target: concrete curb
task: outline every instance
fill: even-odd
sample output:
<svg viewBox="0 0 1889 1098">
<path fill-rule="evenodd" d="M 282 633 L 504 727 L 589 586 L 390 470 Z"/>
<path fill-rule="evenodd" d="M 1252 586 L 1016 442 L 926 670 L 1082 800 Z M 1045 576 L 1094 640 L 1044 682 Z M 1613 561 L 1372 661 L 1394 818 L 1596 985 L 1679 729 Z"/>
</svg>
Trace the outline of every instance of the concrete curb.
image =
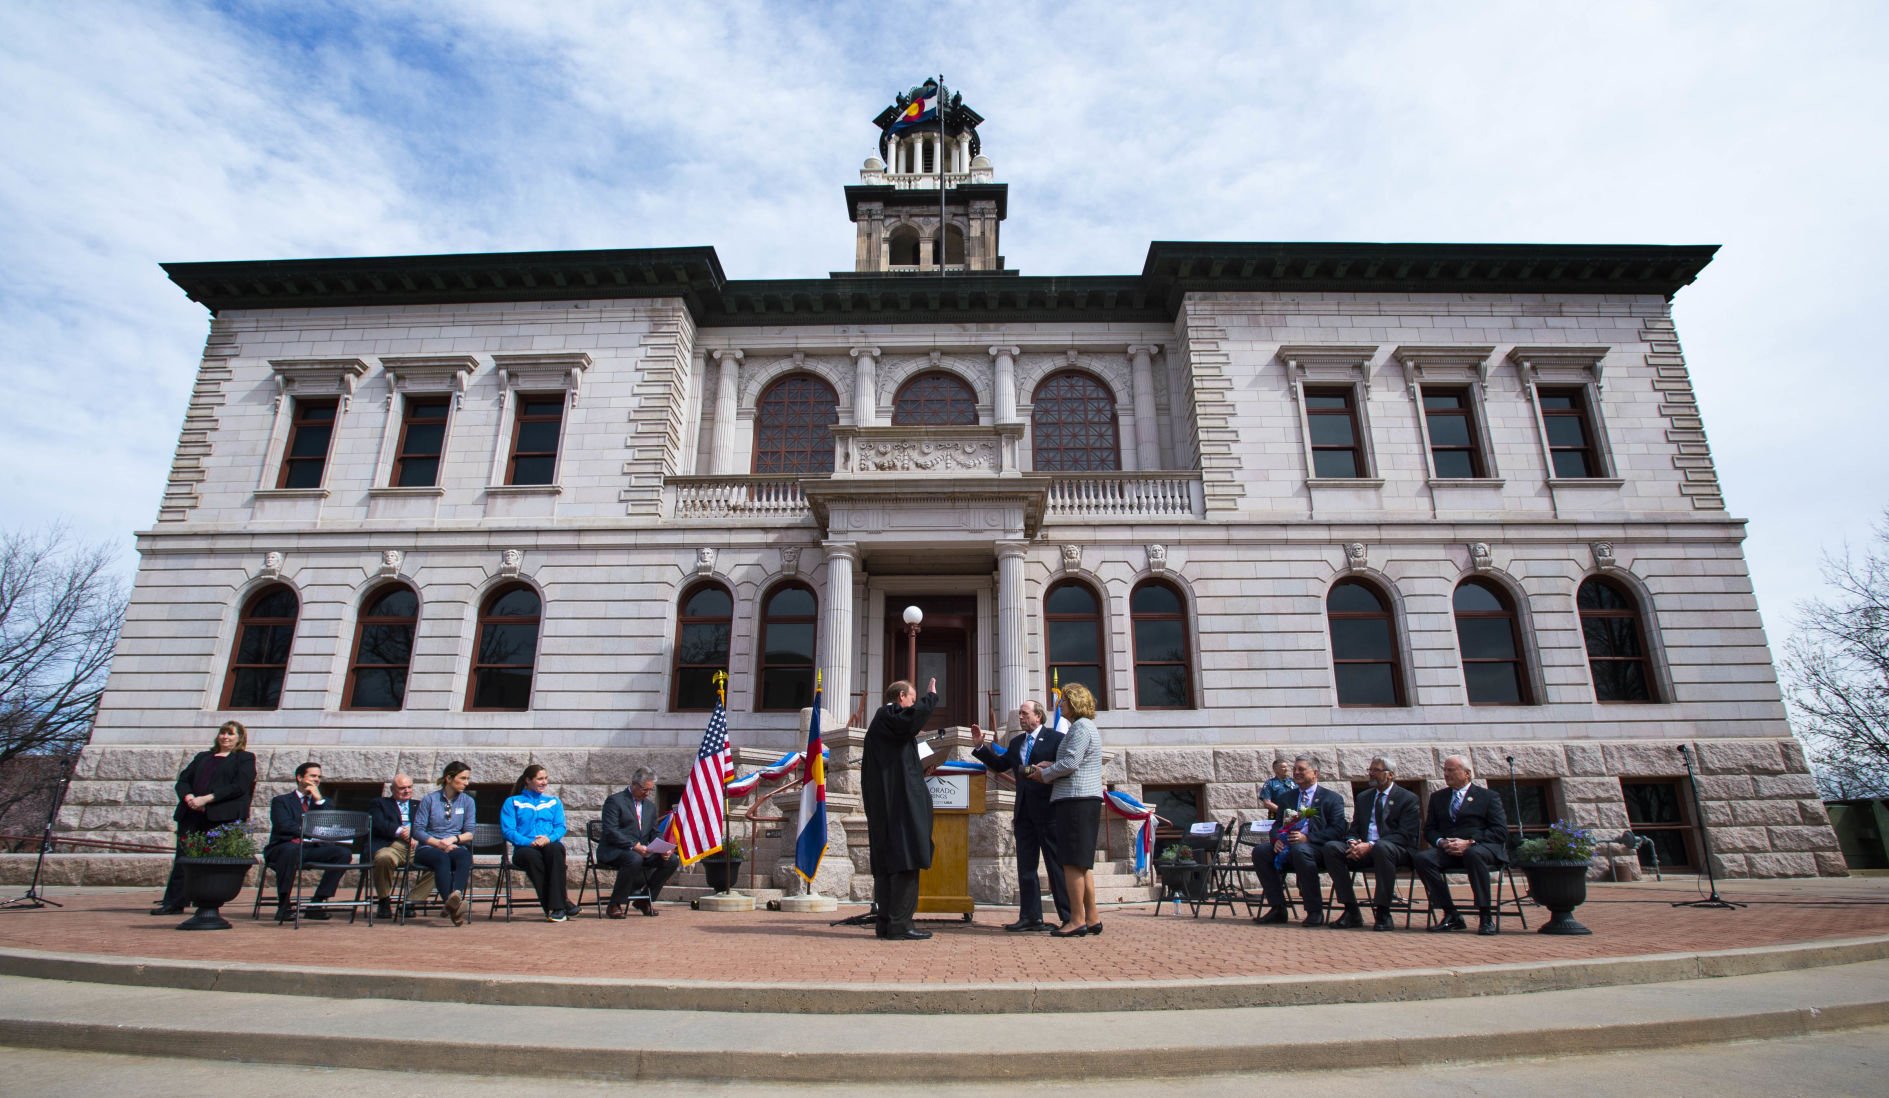
<svg viewBox="0 0 1889 1098">
<path fill-rule="evenodd" d="M 1889 959 L 1889 935 L 1698 953 L 1312 976 L 1244 977 L 1213 981 L 1144 981 L 1017 984 L 862 984 L 842 985 L 564 978 L 284 966 L 237 962 L 199 963 L 167 959 L 0 949 L 0 975 L 123 986 L 346 999 L 382 999 L 509 1006 L 784 1014 L 885 1014 L 926 1015 L 1200 1010 L 1469 998 L 1744 976 Z"/>
</svg>

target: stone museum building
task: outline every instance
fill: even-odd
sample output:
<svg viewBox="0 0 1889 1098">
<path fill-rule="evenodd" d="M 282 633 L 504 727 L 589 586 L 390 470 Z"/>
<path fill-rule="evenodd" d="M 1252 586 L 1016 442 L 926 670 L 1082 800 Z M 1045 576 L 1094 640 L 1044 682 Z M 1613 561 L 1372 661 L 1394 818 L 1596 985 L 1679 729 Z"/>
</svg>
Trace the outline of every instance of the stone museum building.
<svg viewBox="0 0 1889 1098">
<path fill-rule="evenodd" d="M 939 726 L 992 725 L 1057 681 L 1093 687 L 1113 785 L 1158 804 L 1170 824 L 1253 815 L 1272 759 L 1309 753 L 1344 787 L 1382 753 L 1415 788 L 1440 788 L 1442 757 L 1461 752 L 1535 831 L 1556 819 L 1647 835 L 1664 871 L 1700 869 L 1704 851 L 1680 745 L 1692 750 L 1718 867 L 1729 876 L 1842 874 L 1843 860 L 1784 709 L 1743 553 L 1744 522 L 1727 512 L 1671 305 L 1712 259 L 1714 246 L 1152 242 L 1139 271 L 1095 276 L 1018 271 L 1001 249 L 1009 196 L 960 97 L 945 101 L 942 124 L 898 132 L 905 97 L 879 117 L 878 149 L 841 196 L 857 242 L 855 270 L 780 280 L 730 278 L 712 247 L 167 264 L 170 277 L 211 319 L 157 521 L 139 533 L 136 590 L 94 732 L 59 820 L 69 833 L 169 847 L 173 776 L 227 718 L 247 724 L 269 794 L 312 758 L 344 799 L 374 794 L 399 769 L 427 788 L 447 759 L 466 759 L 482 791 L 541 761 L 581 822 L 642 763 L 680 786 L 727 670 L 729 728 L 743 773 L 800 746 L 820 671 L 835 816 L 830 892 L 870 893 L 852 777 L 864 717 L 909 664 L 940 682 Z M 992 903 L 1013 898 L 1006 792 L 996 782 L 972 840 L 974 892 Z M 756 826 L 760 886 L 789 887 L 773 844 L 793 827 L 771 803 Z"/>
</svg>

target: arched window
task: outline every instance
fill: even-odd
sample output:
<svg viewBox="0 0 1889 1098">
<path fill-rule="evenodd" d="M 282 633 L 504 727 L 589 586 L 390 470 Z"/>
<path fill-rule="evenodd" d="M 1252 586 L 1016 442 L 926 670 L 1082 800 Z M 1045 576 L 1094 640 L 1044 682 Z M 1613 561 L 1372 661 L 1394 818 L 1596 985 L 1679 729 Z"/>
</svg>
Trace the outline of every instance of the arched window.
<svg viewBox="0 0 1889 1098">
<path fill-rule="evenodd" d="M 1193 709 L 1186 609 L 1180 593 L 1168 583 L 1149 579 L 1137 586 L 1131 595 L 1130 606 L 1135 655 L 1136 705 L 1138 709 Z"/>
<path fill-rule="evenodd" d="M 1459 584 L 1452 599 L 1469 704 L 1474 705 L 1519 705 L 1532 703 L 1517 616 L 1511 599 L 1501 587 L 1483 580 L 1469 579 Z"/>
<path fill-rule="evenodd" d="M 1577 604 L 1597 700 L 1601 702 L 1646 702 L 1658 700 L 1648 655 L 1649 649 L 1637 602 L 1629 592 L 1612 580 L 1594 576 L 1583 582 L 1578 591 Z"/>
<path fill-rule="evenodd" d="M 757 710 L 797 710 L 812 704 L 817 628 L 817 603 L 813 590 L 801 584 L 789 583 L 777 587 L 767 598 L 763 606 L 758 674 L 760 685 Z"/>
<path fill-rule="evenodd" d="M 1098 707 L 1106 707 L 1103 667 L 1103 636 L 1099 601 L 1093 590 L 1080 581 L 1066 580 L 1051 586 L 1045 597 L 1045 625 L 1047 638 L 1048 674 L 1051 682 L 1064 686 L 1079 682 L 1089 687 L 1096 697 Z"/>
<path fill-rule="evenodd" d="M 1033 398 L 1032 426 L 1034 469 L 1039 472 L 1070 472 L 1115 471 L 1120 470 L 1119 443 L 1115 403 L 1109 390 L 1092 375 L 1078 371 L 1063 371 L 1050 376 L 1037 386 Z"/>
<path fill-rule="evenodd" d="M 892 421 L 894 426 L 939 425 L 973 425 L 977 423 L 975 395 L 969 386 L 955 374 L 940 370 L 921 373 L 905 382 L 896 393 Z"/>
<path fill-rule="evenodd" d="M 917 229 L 908 225 L 901 225 L 891 231 L 889 238 L 889 263 L 894 266 L 917 266 L 920 261 L 920 238 Z"/>
<path fill-rule="evenodd" d="M 403 706 L 419 606 L 417 594 L 406 584 L 391 584 L 375 589 L 364 602 L 357 626 L 353 654 L 345 686 L 343 709 L 400 710 Z"/>
<path fill-rule="evenodd" d="M 525 711 L 529 709 L 542 606 L 538 594 L 529 586 L 518 582 L 495 590 L 483 603 L 478 622 L 478 639 L 469 687 L 467 708 L 473 710 Z"/>
<path fill-rule="evenodd" d="M 713 675 L 728 669 L 733 601 L 726 589 L 715 583 L 701 583 L 685 592 L 679 607 L 671 707 L 675 711 L 712 710 L 718 700 Z"/>
<path fill-rule="evenodd" d="M 1387 601 L 1374 587 L 1359 579 L 1343 579 L 1333 586 L 1326 600 L 1332 643 L 1338 704 L 1345 707 L 1404 706 L 1405 702 L 1394 621 Z"/>
<path fill-rule="evenodd" d="M 228 709 L 272 710 L 278 708 L 299 611 L 299 601 L 293 590 L 285 584 L 272 584 L 252 595 L 240 616 L 227 674 L 222 708 Z"/>
<path fill-rule="evenodd" d="M 950 265 L 964 265 L 966 251 L 964 230 L 959 225 L 951 224 L 944 227 L 942 254 L 944 258 L 943 263 Z"/>
<path fill-rule="evenodd" d="M 769 385 L 757 402 L 755 414 L 755 442 L 752 469 L 755 474 L 807 474 L 830 473 L 834 466 L 834 441 L 830 429 L 838 420 L 837 394 L 829 384 L 814 375 L 801 373 L 787 376 Z"/>
</svg>

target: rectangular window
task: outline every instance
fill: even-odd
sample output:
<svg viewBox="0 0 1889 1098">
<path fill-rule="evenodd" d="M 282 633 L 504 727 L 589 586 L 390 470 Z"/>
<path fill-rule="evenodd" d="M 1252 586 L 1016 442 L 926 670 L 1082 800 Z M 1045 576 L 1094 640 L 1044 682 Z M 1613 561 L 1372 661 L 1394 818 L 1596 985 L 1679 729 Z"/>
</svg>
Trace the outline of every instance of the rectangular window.
<svg viewBox="0 0 1889 1098">
<path fill-rule="evenodd" d="M 1156 829 L 1156 856 L 1170 846 L 1179 845 L 1191 826 L 1196 822 L 1206 822 L 1211 818 L 1201 813 L 1204 802 L 1204 788 L 1199 785 L 1143 785 L 1142 801 L 1155 809 L 1159 818 Z"/>
<path fill-rule="evenodd" d="M 1694 852 L 1694 835 L 1687 803 L 1679 780 L 1655 780 L 1651 781 L 1621 781 L 1630 829 L 1635 833 L 1650 838 L 1662 869 L 1695 869 L 1699 864 Z M 1651 867 L 1654 851 L 1641 848 L 1639 855 L 1642 866 Z"/>
<path fill-rule="evenodd" d="M 1557 478 L 1573 479 L 1601 477 L 1605 475 L 1593 443 L 1594 437 L 1585 389 L 1577 387 L 1543 387 L 1538 390 L 1538 399 L 1549 448 L 1552 475 Z"/>
<path fill-rule="evenodd" d="M 549 485 L 554 483 L 565 396 L 560 393 L 519 394 L 506 482 L 510 485 Z"/>
<path fill-rule="evenodd" d="M 1505 778 L 1490 777 L 1487 783 L 1492 790 L 1498 793 L 1509 821 L 1512 839 L 1516 842 L 1533 837 L 1545 837 L 1555 819 L 1551 783 L 1546 780 L 1521 779 L 1511 783 Z M 1520 818 L 1516 818 L 1518 802 Z"/>
<path fill-rule="evenodd" d="M 1469 390 L 1462 388 L 1434 388 L 1426 386 L 1421 389 L 1431 455 L 1436 477 L 1440 479 L 1470 479 L 1487 477 L 1487 466 L 1482 453 Z"/>
<path fill-rule="evenodd" d="M 391 483 L 395 487 L 433 487 L 438 485 L 440 469 L 451 398 L 441 397 L 410 398 L 405 399 L 403 419 Z"/>
<path fill-rule="evenodd" d="M 1348 388 L 1307 389 L 1305 393 L 1306 414 L 1313 461 L 1313 477 L 1321 478 L 1356 479 L 1365 476 L 1354 393 Z"/>
<path fill-rule="evenodd" d="M 331 446 L 338 405 L 336 400 L 305 400 L 297 398 L 293 400 L 292 419 L 277 486 L 284 489 L 320 488 Z"/>
</svg>

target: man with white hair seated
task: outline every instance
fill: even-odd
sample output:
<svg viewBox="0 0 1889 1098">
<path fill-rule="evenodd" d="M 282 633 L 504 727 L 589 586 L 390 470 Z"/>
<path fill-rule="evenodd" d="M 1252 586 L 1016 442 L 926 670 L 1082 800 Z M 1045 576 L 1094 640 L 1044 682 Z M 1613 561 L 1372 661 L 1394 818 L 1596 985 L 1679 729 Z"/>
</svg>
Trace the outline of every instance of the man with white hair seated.
<svg viewBox="0 0 1889 1098">
<path fill-rule="evenodd" d="M 1425 848 L 1414 855 L 1417 871 L 1424 884 L 1432 910 L 1442 912 L 1443 917 L 1428 928 L 1431 932 L 1466 930 L 1466 924 L 1454 904 L 1445 874 L 1446 870 L 1465 870 L 1479 917 L 1478 934 L 1493 935 L 1499 932 L 1490 887 L 1490 873 L 1506 864 L 1508 829 L 1502 799 L 1487 787 L 1471 785 L 1472 772 L 1468 759 L 1453 755 L 1443 762 L 1446 787 L 1431 796 L 1425 830 Z"/>
</svg>

